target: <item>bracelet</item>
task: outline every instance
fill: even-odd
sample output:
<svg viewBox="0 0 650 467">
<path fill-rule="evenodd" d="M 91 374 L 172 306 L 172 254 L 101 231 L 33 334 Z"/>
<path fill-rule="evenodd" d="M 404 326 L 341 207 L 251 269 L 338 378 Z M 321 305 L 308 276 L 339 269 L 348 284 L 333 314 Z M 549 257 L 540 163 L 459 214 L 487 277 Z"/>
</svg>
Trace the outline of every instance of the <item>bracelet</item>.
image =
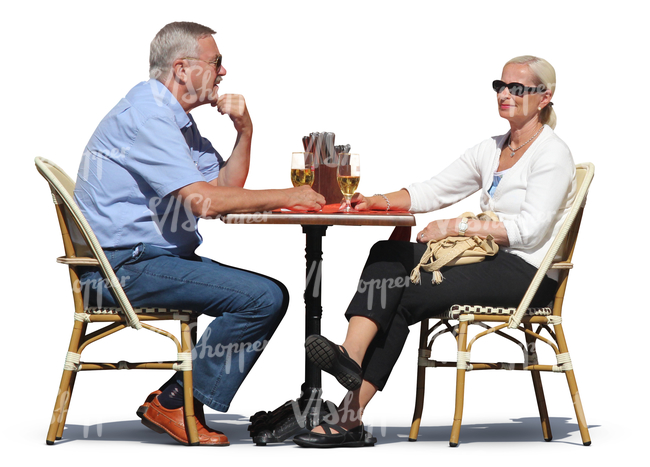
<svg viewBox="0 0 650 467">
<path fill-rule="evenodd" d="M 373 196 L 381 196 L 385 200 L 387 205 L 386 210 L 387 211 L 391 210 L 390 209 L 390 203 L 387 197 L 383 194 L 376 194 Z"/>
</svg>

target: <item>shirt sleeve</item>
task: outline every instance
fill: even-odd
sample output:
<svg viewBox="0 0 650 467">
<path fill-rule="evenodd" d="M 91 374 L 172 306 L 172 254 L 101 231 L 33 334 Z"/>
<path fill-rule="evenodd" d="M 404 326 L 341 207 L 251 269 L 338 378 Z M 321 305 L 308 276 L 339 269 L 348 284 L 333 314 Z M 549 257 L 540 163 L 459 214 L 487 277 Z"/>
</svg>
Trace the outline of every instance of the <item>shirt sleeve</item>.
<svg viewBox="0 0 650 467">
<path fill-rule="evenodd" d="M 428 212 L 444 208 L 466 198 L 481 188 L 482 184 L 478 160 L 479 145 L 469 149 L 459 158 L 437 175 L 424 182 L 411 184 L 407 189 L 411 197 L 411 212 Z"/>
<path fill-rule="evenodd" d="M 208 182 L 217 178 L 221 169 L 225 164 L 224 160 L 212 145 L 206 138 L 200 137 L 201 143 L 199 147 L 199 159 L 198 168 Z"/>
<path fill-rule="evenodd" d="M 191 156 L 190 150 L 176 123 L 172 118 L 162 117 L 153 117 L 142 123 L 129 151 L 125 155 L 124 163 L 130 171 L 141 176 L 161 198 L 189 184 L 205 180 Z"/>
<path fill-rule="evenodd" d="M 575 166 L 570 152 L 567 146 L 557 141 L 547 141 L 544 145 L 535 159 L 530 166 L 528 175 L 525 182 L 525 195 L 518 212 L 509 214 L 505 213 L 501 214 L 501 219 L 507 232 L 510 248 L 517 248 L 525 250 L 534 249 L 545 242 L 552 233 L 552 228 L 565 213 L 567 208 L 572 203 L 575 196 Z"/>
</svg>

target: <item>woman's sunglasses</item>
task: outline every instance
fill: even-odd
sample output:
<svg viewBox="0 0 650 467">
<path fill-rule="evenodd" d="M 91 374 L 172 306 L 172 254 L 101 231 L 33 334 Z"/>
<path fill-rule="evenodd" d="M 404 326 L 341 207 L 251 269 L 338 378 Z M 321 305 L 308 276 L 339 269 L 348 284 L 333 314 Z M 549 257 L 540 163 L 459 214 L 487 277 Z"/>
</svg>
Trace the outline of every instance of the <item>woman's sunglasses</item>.
<svg viewBox="0 0 650 467">
<path fill-rule="evenodd" d="M 500 80 L 495 80 L 492 84 L 494 91 L 498 93 L 503 92 L 507 87 L 510 93 L 510 94 L 521 97 L 525 94 L 531 94 L 544 92 L 547 88 L 542 84 L 535 87 L 529 87 L 516 82 L 510 83 L 506 83 Z"/>
</svg>

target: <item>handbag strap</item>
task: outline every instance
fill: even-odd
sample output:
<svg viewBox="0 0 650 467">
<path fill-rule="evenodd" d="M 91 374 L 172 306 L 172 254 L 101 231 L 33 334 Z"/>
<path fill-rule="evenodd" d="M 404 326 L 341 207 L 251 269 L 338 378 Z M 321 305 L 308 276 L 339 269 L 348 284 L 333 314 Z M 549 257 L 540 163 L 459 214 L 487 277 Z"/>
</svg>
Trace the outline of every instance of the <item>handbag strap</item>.
<svg viewBox="0 0 650 467">
<path fill-rule="evenodd" d="M 489 235 L 485 240 L 477 236 L 467 237 L 449 237 L 437 241 L 432 240 L 427 243 L 427 248 L 419 263 L 412 271 L 410 277 L 411 282 L 415 284 L 421 284 L 421 268 L 428 272 L 433 272 L 433 283 L 438 284 L 442 282 L 443 278 L 439 270 L 444 266 L 453 260 L 461 256 L 464 252 L 477 246 L 482 248 L 494 255 L 498 250 L 498 246 L 492 242 L 493 236 Z M 498 217 L 493 211 L 487 211 L 476 215 L 471 212 L 465 212 L 459 217 L 484 221 L 499 221 Z M 435 260 L 431 261 L 436 252 L 440 252 L 442 249 L 442 254 Z M 454 243 L 454 247 L 445 248 L 445 243 Z"/>
<path fill-rule="evenodd" d="M 439 270 L 453 260 L 459 257 L 466 251 L 482 244 L 482 239 L 476 237 L 449 237 L 438 241 L 432 240 L 427 243 L 427 250 L 421 259 L 419 264 L 412 270 L 410 278 L 412 283 L 417 284 L 421 284 L 421 274 L 420 269 L 433 273 L 433 282 L 437 284 L 441 283 L 443 278 Z M 444 252 L 436 259 L 431 262 L 436 250 Z M 453 247 L 445 248 L 445 243 L 449 244 L 453 243 Z"/>
</svg>

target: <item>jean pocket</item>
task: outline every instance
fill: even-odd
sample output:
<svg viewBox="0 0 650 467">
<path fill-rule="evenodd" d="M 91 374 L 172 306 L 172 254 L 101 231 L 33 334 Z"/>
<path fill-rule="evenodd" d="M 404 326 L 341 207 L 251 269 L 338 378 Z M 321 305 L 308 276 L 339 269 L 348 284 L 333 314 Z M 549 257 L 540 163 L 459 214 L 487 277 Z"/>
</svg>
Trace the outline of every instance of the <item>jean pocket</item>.
<svg viewBox="0 0 650 467">
<path fill-rule="evenodd" d="M 144 244 L 140 243 L 133 247 L 134 248 L 105 251 L 105 253 L 113 270 L 116 271 L 125 264 L 133 263 L 138 261 L 144 252 Z"/>
<path fill-rule="evenodd" d="M 140 243 L 131 249 L 131 255 L 122 262 L 120 266 L 128 264 L 135 264 L 155 258 L 163 256 L 170 256 L 172 257 L 177 256 L 165 249 L 150 244 Z"/>
</svg>

